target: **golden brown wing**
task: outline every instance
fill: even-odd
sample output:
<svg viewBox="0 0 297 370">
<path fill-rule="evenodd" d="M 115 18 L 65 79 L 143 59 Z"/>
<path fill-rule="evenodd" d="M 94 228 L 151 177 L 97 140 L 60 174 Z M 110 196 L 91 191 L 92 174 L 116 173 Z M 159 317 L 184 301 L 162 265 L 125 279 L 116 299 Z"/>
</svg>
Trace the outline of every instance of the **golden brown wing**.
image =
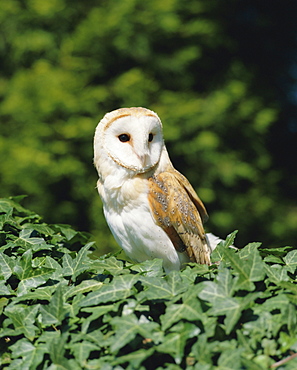
<svg viewBox="0 0 297 370">
<path fill-rule="evenodd" d="M 184 187 L 188 194 L 188 195 L 198 210 L 203 223 L 205 223 L 208 219 L 209 218 L 205 207 L 201 200 L 196 193 L 192 186 L 187 179 L 187 178 L 180 173 L 176 170 L 173 171 L 173 172 L 178 182 Z"/>
<path fill-rule="evenodd" d="M 173 170 L 160 173 L 160 174 L 149 178 L 149 192 L 148 196 L 149 202 L 153 216 L 157 224 L 163 228 L 171 240 L 178 252 L 186 251 L 191 261 L 203 264 L 210 264 L 210 252 L 203 226 L 203 222 L 208 218 L 206 210 L 203 204 L 186 178 L 177 171 Z"/>
</svg>

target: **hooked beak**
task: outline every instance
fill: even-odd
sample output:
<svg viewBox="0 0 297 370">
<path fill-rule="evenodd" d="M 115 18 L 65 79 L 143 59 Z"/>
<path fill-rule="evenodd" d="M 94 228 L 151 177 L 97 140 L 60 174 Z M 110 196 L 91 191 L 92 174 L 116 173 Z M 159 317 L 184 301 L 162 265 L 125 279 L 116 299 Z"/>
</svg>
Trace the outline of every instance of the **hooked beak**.
<svg viewBox="0 0 297 370">
<path fill-rule="evenodd" d="M 133 149 L 140 163 L 140 167 L 144 170 L 150 167 L 151 167 L 150 154 L 148 146 L 149 145 L 145 142 L 146 143 L 142 143 Z"/>
<path fill-rule="evenodd" d="M 149 153 L 145 153 L 140 155 L 136 153 L 137 156 L 140 162 L 142 167 L 145 168 L 150 164 L 149 161 L 150 163 L 149 157 Z"/>
</svg>

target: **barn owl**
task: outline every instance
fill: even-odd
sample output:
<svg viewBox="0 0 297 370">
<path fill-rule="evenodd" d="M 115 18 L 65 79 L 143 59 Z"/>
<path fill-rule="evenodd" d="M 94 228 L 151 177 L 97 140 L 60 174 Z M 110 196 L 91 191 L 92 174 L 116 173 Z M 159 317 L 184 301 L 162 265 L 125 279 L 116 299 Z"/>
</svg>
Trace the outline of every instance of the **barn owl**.
<svg viewBox="0 0 297 370">
<path fill-rule="evenodd" d="M 139 107 L 137 108 L 121 108 L 106 114 L 97 126 L 94 139 L 94 163 L 99 175 L 97 187 L 103 203 L 104 215 L 115 239 L 132 261 L 141 262 L 148 259 L 159 258 L 163 259 L 163 265 L 166 272 L 179 269 L 187 262 L 195 262 L 203 264 L 210 264 L 211 245 L 202 225 L 208 217 L 205 207 L 186 178 L 173 167 L 164 143 L 162 131 L 162 124 L 157 114 L 149 109 Z"/>
</svg>

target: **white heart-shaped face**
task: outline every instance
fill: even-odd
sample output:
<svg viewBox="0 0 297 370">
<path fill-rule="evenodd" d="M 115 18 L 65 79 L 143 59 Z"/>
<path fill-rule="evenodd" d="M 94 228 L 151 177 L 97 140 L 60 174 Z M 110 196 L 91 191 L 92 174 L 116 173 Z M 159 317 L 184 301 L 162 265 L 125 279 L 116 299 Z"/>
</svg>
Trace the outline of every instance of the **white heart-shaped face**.
<svg viewBox="0 0 297 370">
<path fill-rule="evenodd" d="M 137 173 L 143 173 L 149 170 L 157 164 L 160 158 L 163 145 L 162 125 L 157 115 L 147 113 L 147 115 L 144 110 L 143 114 L 121 114 L 114 118 L 109 120 L 106 124 L 102 134 L 103 146 L 110 158 L 119 165 L 128 169 L 132 170 Z"/>
</svg>

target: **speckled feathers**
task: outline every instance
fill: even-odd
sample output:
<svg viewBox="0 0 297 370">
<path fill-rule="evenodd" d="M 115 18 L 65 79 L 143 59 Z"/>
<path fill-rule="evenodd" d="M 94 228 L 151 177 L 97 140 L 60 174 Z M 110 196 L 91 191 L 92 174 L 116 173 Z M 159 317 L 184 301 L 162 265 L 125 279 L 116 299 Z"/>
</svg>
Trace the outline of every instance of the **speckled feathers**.
<svg viewBox="0 0 297 370">
<path fill-rule="evenodd" d="M 196 262 L 206 264 L 210 263 L 210 255 L 202 220 L 206 221 L 208 217 L 204 206 L 185 177 L 181 175 L 177 170 L 171 170 L 149 178 L 149 192 L 148 197 L 151 210 L 157 224 L 164 229 L 178 253 L 186 252 L 192 262 Z"/>
</svg>

